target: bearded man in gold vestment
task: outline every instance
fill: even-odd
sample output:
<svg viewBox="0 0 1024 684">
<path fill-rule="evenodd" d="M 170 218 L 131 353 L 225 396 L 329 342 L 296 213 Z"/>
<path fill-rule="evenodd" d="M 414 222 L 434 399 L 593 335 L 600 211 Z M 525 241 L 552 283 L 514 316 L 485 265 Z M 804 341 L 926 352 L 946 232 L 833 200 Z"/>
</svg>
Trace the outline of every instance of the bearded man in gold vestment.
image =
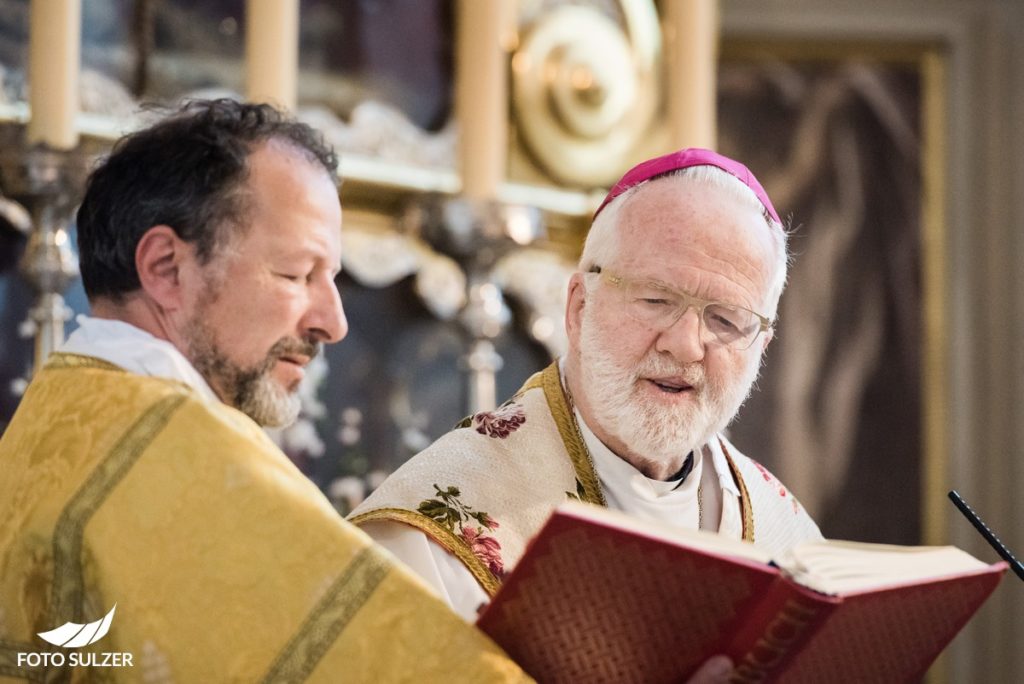
<svg viewBox="0 0 1024 684">
<path fill-rule="evenodd" d="M 335 156 L 318 134 L 267 106 L 218 101 L 191 103 L 166 120 L 122 140 L 91 177 L 77 220 L 82 276 L 93 312 L 35 376 L 0 444 L 0 681 L 137 680 L 166 682 L 335 681 L 520 681 L 526 677 L 497 647 L 431 595 L 417 578 L 344 520 L 259 429 L 289 423 L 298 413 L 296 391 L 305 367 L 324 344 L 342 340 L 348 328 L 335 282 L 342 256 Z"/>
</svg>

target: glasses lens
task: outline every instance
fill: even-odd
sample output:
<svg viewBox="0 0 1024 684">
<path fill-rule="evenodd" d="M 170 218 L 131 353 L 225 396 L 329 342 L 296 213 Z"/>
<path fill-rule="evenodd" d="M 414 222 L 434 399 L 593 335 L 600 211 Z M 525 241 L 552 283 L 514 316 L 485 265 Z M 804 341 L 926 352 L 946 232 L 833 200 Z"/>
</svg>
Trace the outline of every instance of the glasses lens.
<svg viewBox="0 0 1024 684">
<path fill-rule="evenodd" d="M 760 329 L 760 322 L 757 316 L 750 311 L 746 309 L 719 304 L 708 304 L 705 309 L 703 321 L 708 331 L 714 334 L 722 343 L 740 348 L 744 348 L 750 344 Z"/>
<path fill-rule="evenodd" d="M 618 297 L 625 313 L 634 320 L 659 329 L 672 326 L 690 305 L 699 308 L 703 305 L 703 325 L 706 331 L 714 335 L 720 343 L 739 349 L 747 349 L 761 330 L 761 318 L 747 309 L 716 303 L 706 303 L 649 281 L 632 281 L 606 274 L 605 279 Z"/>
<path fill-rule="evenodd" d="M 670 322 L 674 319 L 675 314 L 684 303 L 676 293 L 652 283 L 635 282 L 622 282 L 620 287 L 627 313 L 636 320 L 653 325 Z"/>
</svg>

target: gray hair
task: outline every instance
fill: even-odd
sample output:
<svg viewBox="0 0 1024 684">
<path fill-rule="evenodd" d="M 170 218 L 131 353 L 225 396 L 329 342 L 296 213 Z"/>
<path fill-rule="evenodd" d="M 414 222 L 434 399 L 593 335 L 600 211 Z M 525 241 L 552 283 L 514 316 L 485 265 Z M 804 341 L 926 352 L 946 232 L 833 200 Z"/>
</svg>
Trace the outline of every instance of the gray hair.
<svg viewBox="0 0 1024 684">
<path fill-rule="evenodd" d="M 640 183 L 621 194 L 604 207 L 593 222 L 587 236 L 579 262 L 578 269 L 584 273 L 614 261 L 619 249 L 618 215 L 627 200 L 648 183 L 655 182 L 664 178 L 684 178 L 727 191 L 739 202 L 760 212 L 764 218 L 776 253 L 776 266 L 768 289 L 768 301 L 771 311 L 765 314 L 774 319 L 779 299 L 785 286 L 790 258 L 788 250 L 788 235 L 783 225 L 773 220 L 752 189 L 730 173 L 712 165 L 699 165 L 673 171 Z"/>
</svg>

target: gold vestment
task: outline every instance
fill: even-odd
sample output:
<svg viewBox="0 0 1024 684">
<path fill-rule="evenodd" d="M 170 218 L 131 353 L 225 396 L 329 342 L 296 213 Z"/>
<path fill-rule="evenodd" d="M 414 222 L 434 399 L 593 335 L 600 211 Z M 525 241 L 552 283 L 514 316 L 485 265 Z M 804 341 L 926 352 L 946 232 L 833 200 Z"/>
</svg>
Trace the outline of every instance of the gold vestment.
<svg viewBox="0 0 1024 684">
<path fill-rule="evenodd" d="M 411 573 L 339 516 L 328 502 L 248 417 L 224 405 L 208 401 L 178 381 L 135 375 L 92 357 L 56 353 L 34 379 L 0 442 L 0 679 L 210 682 L 305 681 L 357 682 L 440 681 L 522 681 L 527 678 L 491 641 L 452 613 Z M 20 652 L 131 652 L 133 667 L 31 667 L 18 663 Z M 81 650 L 50 645 L 36 635 L 70 622 L 85 624 L 103 617 L 116 604 L 108 635 Z"/>
</svg>

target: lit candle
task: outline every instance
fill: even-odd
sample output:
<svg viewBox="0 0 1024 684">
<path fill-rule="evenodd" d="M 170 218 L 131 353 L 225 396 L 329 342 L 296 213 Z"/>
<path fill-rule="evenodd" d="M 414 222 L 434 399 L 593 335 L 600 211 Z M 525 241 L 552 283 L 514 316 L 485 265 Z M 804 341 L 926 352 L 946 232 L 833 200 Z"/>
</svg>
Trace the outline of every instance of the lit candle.
<svg viewBox="0 0 1024 684">
<path fill-rule="evenodd" d="M 297 90 L 299 35 L 299 0 L 248 0 L 246 7 L 246 96 L 250 102 L 265 102 L 295 110 L 297 102 Z"/>
<path fill-rule="evenodd" d="M 509 17 L 502 0 L 459 0 L 456 20 L 457 42 L 455 73 L 455 110 L 459 131 L 458 155 L 463 194 L 473 199 L 495 199 L 504 175 L 507 150 L 507 77 L 505 53 L 503 43 Z"/>
<path fill-rule="evenodd" d="M 668 0 L 664 4 L 668 67 L 667 100 L 671 143 L 674 150 L 686 147 L 700 147 L 713 148 L 716 143 L 716 87 L 718 32 L 718 13 L 717 0 Z"/>
<path fill-rule="evenodd" d="M 80 61 L 81 9 L 80 0 L 33 0 L 30 4 L 29 83 L 31 112 L 27 132 L 28 144 L 43 143 L 58 149 L 74 148 L 78 142 L 76 118 L 79 108 L 78 78 Z"/>
</svg>

